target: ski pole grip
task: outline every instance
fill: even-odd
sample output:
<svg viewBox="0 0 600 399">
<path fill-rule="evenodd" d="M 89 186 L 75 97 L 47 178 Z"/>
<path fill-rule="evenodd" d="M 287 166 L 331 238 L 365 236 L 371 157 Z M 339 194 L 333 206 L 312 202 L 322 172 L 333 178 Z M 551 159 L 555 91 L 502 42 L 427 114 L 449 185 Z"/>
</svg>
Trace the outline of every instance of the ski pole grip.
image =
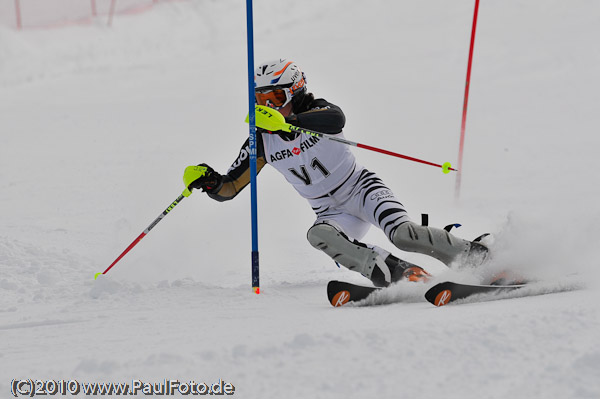
<svg viewBox="0 0 600 399">
<path fill-rule="evenodd" d="M 184 184 L 185 188 L 182 194 L 185 197 L 189 197 L 193 191 L 189 189 L 190 184 L 199 178 L 204 177 L 208 169 L 206 166 L 198 165 L 192 165 L 194 166 L 189 166 L 185 168 L 183 179 Z"/>
<path fill-rule="evenodd" d="M 281 113 L 274 109 L 269 107 L 260 105 L 255 105 L 255 125 L 260 128 L 264 129 L 268 131 L 280 131 L 291 132 L 291 125 L 286 122 L 284 117 Z M 249 123 L 249 116 L 247 116 L 246 123 Z"/>
</svg>

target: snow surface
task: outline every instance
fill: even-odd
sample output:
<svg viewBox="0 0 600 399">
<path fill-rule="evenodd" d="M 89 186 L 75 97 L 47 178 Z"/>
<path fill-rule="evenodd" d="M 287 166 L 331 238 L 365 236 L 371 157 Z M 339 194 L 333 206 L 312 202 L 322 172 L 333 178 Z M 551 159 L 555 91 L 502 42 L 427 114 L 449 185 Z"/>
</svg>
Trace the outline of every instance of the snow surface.
<svg viewBox="0 0 600 399">
<path fill-rule="evenodd" d="M 235 386 L 235 398 L 600 398 L 599 292 L 600 182 L 597 171 L 600 117 L 600 83 L 596 67 L 600 62 L 600 4 L 595 0 L 481 2 L 472 78 L 461 199 L 454 201 L 454 178 L 430 167 L 356 149 L 359 161 L 382 176 L 415 218 L 429 212 L 431 225 L 462 224 L 455 234 L 468 238 L 492 231 L 494 259 L 485 269 L 449 272 L 438 262 L 416 254 L 395 253 L 427 267 L 440 280 L 452 278 L 471 283 L 505 266 L 540 281 L 524 296 L 435 308 L 423 300 L 424 285 L 399 284 L 367 302 L 386 305 L 331 308 L 324 293 L 328 279 L 366 283 L 364 278 L 340 268 L 306 242 L 305 233 L 315 219 L 309 206 L 269 167 L 259 176 L 260 296 L 251 293 L 249 189 L 229 203 L 216 203 L 198 192 L 183 202 L 107 275 L 94 281 L 93 275 L 104 270 L 182 191 L 181 175 L 185 166 L 205 162 L 224 172 L 247 136 L 245 9 L 239 1 L 195 1 L 160 4 L 144 14 L 116 16 L 111 29 L 102 24 L 20 32 L 0 25 L 0 397 L 7 397 L 12 378 L 127 382 L 133 378 L 155 383 L 166 378 L 212 382 L 221 378 Z M 341 106 L 347 115 L 346 137 L 352 140 L 433 161 L 456 163 L 473 1 L 323 1 L 281 2 L 255 1 L 256 62 L 281 56 L 295 59 L 307 74 L 310 91 Z M 381 232 L 373 228 L 365 241 L 392 249 Z"/>
</svg>

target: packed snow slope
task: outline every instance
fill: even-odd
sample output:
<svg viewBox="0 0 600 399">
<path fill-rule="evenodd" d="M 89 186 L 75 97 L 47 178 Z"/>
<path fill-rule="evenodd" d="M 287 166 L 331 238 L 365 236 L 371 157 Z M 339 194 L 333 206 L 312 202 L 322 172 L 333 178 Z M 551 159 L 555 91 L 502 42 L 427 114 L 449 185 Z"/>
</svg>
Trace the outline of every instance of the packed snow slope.
<svg viewBox="0 0 600 399">
<path fill-rule="evenodd" d="M 108 274 L 94 281 L 93 275 L 104 270 L 183 190 L 181 177 L 185 166 L 205 162 L 224 173 L 247 136 L 247 94 L 245 9 L 240 2 L 202 0 L 162 4 L 141 15 L 116 17 L 110 30 L 101 24 L 59 29 L 21 31 L 0 25 L 0 397 L 8 397 L 12 379 L 76 379 L 81 382 L 179 379 L 212 382 L 222 379 L 234 385 L 239 398 L 600 398 L 599 293 L 600 182 L 598 171 L 600 84 L 597 71 L 600 60 L 600 4 L 593 0 L 560 1 L 549 0 L 486 2 L 481 3 L 471 86 L 461 196 L 454 200 L 454 177 L 435 168 L 363 150 L 354 151 L 360 162 L 379 174 L 402 201 L 416 221 L 427 212 L 432 225 L 463 224 L 455 233 L 469 239 L 491 231 L 494 259 L 484 269 L 449 272 L 435 260 L 395 250 L 396 254 L 425 266 L 439 280 L 477 281 L 497 269 L 510 268 L 538 281 L 528 295 L 435 308 L 423 300 L 424 285 L 399 284 L 367 303 L 381 306 L 330 307 L 324 289 L 329 279 L 369 283 L 362 277 L 340 268 L 309 245 L 304 236 L 314 219 L 310 206 L 270 167 L 258 176 L 261 295 L 253 295 L 250 286 L 250 222 L 249 189 L 228 203 L 216 203 L 198 191 L 182 202 Z M 449 161 L 456 165 L 473 1 L 328 1 L 274 2 L 255 0 L 255 57 L 258 62 L 280 57 L 292 58 L 305 70 L 311 92 L 341 106 L 347 115 L 346 138 L 438 163 Z M 364 241 L 392 249 L 381 232 L 373 228 Z"/>
</svg>

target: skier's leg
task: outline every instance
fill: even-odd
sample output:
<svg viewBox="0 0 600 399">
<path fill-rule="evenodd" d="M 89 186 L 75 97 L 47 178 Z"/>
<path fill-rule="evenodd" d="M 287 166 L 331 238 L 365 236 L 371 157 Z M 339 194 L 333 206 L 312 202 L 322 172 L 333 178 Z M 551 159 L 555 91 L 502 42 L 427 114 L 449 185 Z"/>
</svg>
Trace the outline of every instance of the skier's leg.
<svg viewBox="0 0 600 399">
<path fill-rule="evenodd" d="M 352 213 L 362 215 L 374 225 L 379 226 L 395 246 L 404 251 L 413 252 L 429 255 L 449 265 L 455 262 L 466 262 L 477 264 L 483 262 L 488 248 L 478 243 L 469 241 L 456 237 L 442 229 L 418 225 L 411 221 L 403 205 L 398 201 L 393 192 L 373 173 L 364 169 L 356 187 L 352 203 Z"/>
<path fill-rule="evenodd" d="M 415 252 L 429 255 L 439 260 L 449 266 L 456 262 L 462 264 L 466 263 L 475 265 L 479 265 L 485 260 L 488 251 L 486 247 L 477 242 L 471 242 L 457 237 L 442 229 L 426 226 L 422 226 L 410 221 L 401 224 L 394 229 L 391 234 L 391 240 L 395 246 L 404 251 Z"/>
<path fill-rule="evenodd" d="M 427 273 L 414 264 L 401 260 L 380 247 L 369 245 L 348 237 L 343 231 L 340 225 L 332 220 L 324 220 L 316 222 L 308 231 L 307 238 L 312 246 L 326 253 L 335 261 L 351 270 L 358 272 L 372 281 L 377 286 L 385 286 L 405 278 L 415 282 L 426 278 Z"/>
<path fill-rule="evenodd" d="M 334 221 L 323 221 L 312 226 L 307 233 L 307 238 L 312 246 L 324 252 L 335 261 L 351 270 L 355 271 L 372 280 L 376 286 L 385 286 L 390 284 L 392 280 L 391 272 L 389 267 L 385 262 L 384 257 L 374 248 L 370 248 L 365 244 L 349 238 Z"/>
<path fill-rule="evenodd" d="M 405 271 L 411 268 L 415 272 L 422 269 L 416 265 L 403 261 L 381 248 L 363 243 L 359 241 L 367 232 L 372 223 L 379 226 L 388 234 L 403 221 L 410 220 L 402 206 L 393 196 L 390 190 L 372 173 L 363 168 L 359 168 L 350 183 L 337 190 L 335 194 L 308 200 L 317 215 L 317 220 L 307 233 L 308 241 L 316 248 L 323 251 L 338 263 L 352 270 L 359 272 L 373 281 L 375 285 L 382 286 L 403 279 Z M 375 202 L 367 217 L 363 211 L 365 198 L 369 198 L 370 203 Z M 413 273 L 415 276 L 423 273 Z"/>
</svg>

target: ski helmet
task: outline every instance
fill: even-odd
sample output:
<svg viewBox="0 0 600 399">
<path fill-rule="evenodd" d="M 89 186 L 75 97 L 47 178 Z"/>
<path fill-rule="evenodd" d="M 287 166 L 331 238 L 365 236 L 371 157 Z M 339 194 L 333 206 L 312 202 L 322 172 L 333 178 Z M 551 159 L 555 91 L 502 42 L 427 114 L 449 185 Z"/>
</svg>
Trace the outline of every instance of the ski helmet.
<svg viewBox="0 0 600 399">
<path fill-rule="evenodd" d="M 294 62 L 283 59 L 279 59 L 274 61 L 264 63 L 255 69 L 255 98 L 257 104 L 269 106 L 276 109 L 279 109 L 285 106 L 292 100 L 294 105 L 299 102 L 306 92 L 306 79 L 304 74 Z"/>
</svg>

